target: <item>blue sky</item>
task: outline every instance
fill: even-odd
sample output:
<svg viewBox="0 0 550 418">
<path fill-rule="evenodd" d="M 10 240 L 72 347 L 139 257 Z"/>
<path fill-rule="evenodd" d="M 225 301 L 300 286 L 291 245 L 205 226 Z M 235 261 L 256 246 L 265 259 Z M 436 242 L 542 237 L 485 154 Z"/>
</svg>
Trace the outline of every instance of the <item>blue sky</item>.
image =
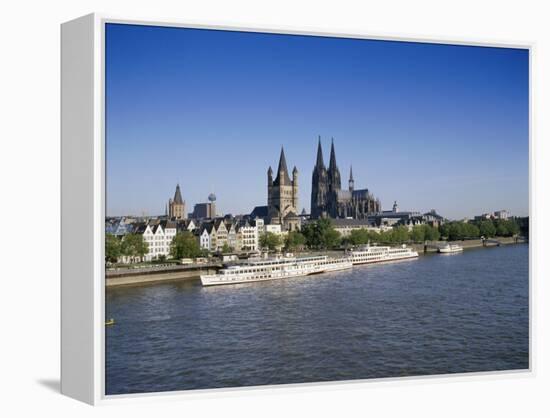
<svg viewBox="0 0 550 418">
<path fill-rule="evenodd" d="M 106 119 L 107 215 L 162 214 L 179 181 L 188 210 L 214 192 L 222 213 L 249 213 L 255 205 L 266 205 L 266 172 L 270 164 L 276 170 L 281 145 L 285 150 L 290 171 L 295 164 L 299 170 L 300 208 L 309 211 L 312 172 L 316 157 L 317 137 L 321 135 L 327 165 L 331 138 L 334 137 L 338 164 L 345 187 L 351 163 L 357 188 L 368 188 L 381 199 L 383 208 L 389 210 L 395 199 L 403 210 L 425 211 L 433 208 L 446 217 L 455 219 L 504 208 L 516 215 L 528 215 L 528 50 L 235 32 L 108 24 L 106 31 Z"/>
</svg>

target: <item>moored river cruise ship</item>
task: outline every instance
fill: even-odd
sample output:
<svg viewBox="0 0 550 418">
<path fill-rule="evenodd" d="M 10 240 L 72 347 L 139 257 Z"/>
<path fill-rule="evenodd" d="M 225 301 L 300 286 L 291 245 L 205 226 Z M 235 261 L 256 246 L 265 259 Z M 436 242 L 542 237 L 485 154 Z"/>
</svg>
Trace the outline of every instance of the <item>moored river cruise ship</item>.
<svg viewBox="0 0 550 418">
<path fill-rule="evenodd" d="M 444 254 L 454 254 L 459 253 L 463 251 L 463 247 L 459 245 L 455 244 L 450 244 L 448 243 L 438 248 L 438 252 Z"/>
<path fill-rule="evenodd" d="M 202 286 L 243 283 L 288 278 L 348 269 L 352 268 L 352 261 L 348 258 L 333 258 L 326 256 L 319 256 L 299 257 L 287 256 L 285 257 L 280 257 L 256 260 L 250 260 L 245 263 L 226 267 L 218 271 L 216 275 L 200 275 Z"/>
<path fill-rule="evenodd" d="M 348 254 L 353 265 L 383 262 L 387 262 L 413 258 L 415 258 L 419 256 L 417 252 L 410 248 L 404 245 L 400 247 L 378 246 L 367 246 L 349 251 Z"/>
</svg>

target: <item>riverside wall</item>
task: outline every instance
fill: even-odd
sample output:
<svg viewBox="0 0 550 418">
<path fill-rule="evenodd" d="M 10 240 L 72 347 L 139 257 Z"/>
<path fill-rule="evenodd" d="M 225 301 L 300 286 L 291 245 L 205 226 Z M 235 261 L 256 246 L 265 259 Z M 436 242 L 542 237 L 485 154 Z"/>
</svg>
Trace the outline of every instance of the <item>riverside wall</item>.
<svg viewBox="0 0 550 418">
<path fill-rule="evenodd" d="M 485 245 L 485 246 L 489 247 L 499 245 L 507 245 L 520 243 L 524 243 L 526 241 L 518 241 L 512 237 L 499 237 L 489 240 Z M 484 245 L 483 241 L 480 239 L 469 239 L 471 240 L 447 241 L 451 244 L 455 244 L 459 245 L 465 249 L 472 248 L 483 247 Z M 434 246 L 428 246 L 425 252 L 425 248 L 424 244 L 412 244 L 411 247 L 420 254 L 437 252 L 437 248 Z M 438 244 L 442 245 L 444 242 L 432 242 L 436 245 Z"/>
<path fill-rule="evenodd" d="M 124 274 L 110 274 L 107 271 L 106 280 L 106 287 L 126 286 L 148 284 L 164 282 L 187 280 L 198 280 L 201 274 L 216 274 L 217 269 L 213 267 L 209 267 L 207 268 L 191 268 L 174 271 L 140 272 L 128 272 Z"/>
</svg>

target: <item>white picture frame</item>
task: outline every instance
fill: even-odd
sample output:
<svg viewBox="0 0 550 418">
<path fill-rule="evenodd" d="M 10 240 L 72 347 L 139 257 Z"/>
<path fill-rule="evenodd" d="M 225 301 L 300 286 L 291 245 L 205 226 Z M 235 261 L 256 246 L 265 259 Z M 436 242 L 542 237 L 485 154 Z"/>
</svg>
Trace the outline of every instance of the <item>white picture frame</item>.
<svg viewBox="0 0 550 418">
<path fill-rule="evenodd" d="M 181 396 L 206 396 L 233 389 L 215 389 L 132 395 L 105 395 L 105 318 L 105 279 L 104 256 L 105 183 L 104 86 L 104 29 L 106 23 L 124 23 L 129 24 L 308 35 L 370 39 L 425 42 L 462 45 L 528 49 L 531 63 L 535 45 L 528 43 L 500 43 L 471 40 L 441 39 L 424 39 L 351 33 L 331 33 L 320 31 L 305 31 L 298 28 L 257 27 L 253 28 L 231 27 L 173 21 L 132 20 L 94 13 L 65 23 L 61 27 L 61 251 L 62 255 L 61 270 L 62 281 L 61 286 L 61 392 L 75 399 L 94 405 L 112 402 L 122 398 Z M 496 375 L 533 374 L 532 319 L 532 302 L 530 307 L 530 325 L 529 370 L 479 373 L 469 373 L 461 375 L 413 377 L 419 379 L 475 379 Z M 404 380 L 402 378 L 355 380 L 354 384 L 376 384 L 382 381 Z M 529 294 L 532 301 L 533 261 L 530 255 Z M 532 105 L 530 101 L 530 157 L 532 152 Z M 297 385 L 267 386 L 268 390 L 276 387 L 291 391 Z M 532 178 L 530 174 L 530 216 L 532 221 Z M 340 385 L 347 382 L 332 382 L 312 385 Z M 530 81 L 530 100 L 533 87 Z"/>
</svg>

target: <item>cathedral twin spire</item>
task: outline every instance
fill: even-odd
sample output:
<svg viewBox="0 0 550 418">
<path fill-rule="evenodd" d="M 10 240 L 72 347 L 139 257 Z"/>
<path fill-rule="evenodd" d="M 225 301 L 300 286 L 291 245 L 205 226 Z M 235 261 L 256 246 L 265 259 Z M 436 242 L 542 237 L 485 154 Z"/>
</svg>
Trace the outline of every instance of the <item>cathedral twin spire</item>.
<svg viewBox="0 0 550 418">
<path fill-rule="evenodd" d="M 323 158 L 323 153 L 320 136 L 319 138 L 316 164 L 312 176 L 311 203 L 311 210 L 310 215 L 312 219 L 318 219 L 323 217 L 338 218 L 342 218 L 351 217 L 355 219 L 361 219 L 365 218 L 370 214 L 379 212 L 381 205 L 379 200 L 375 200 L 371 193 L 367 189 L 355 190 L 354 184 L 353 171 L 351 165 L 349 170 L 348 191 L 342 191 L 341 184 L 341 176 L 337 165 L 334 141 L 332 137 L 328 170 L 325 166 Z"/>
<path fill-rule="evenodd" d="M 316 164 L 316 168 L 325 168 L 324 164 L 324 160 L 323 155 L 321 143 L 321 137 L 319 136 L 318 142 L 317 159 Z"/>
<path fill-rule="evenodd" d="M 331 149 L 329 167 L 329 172 L 338 170 L 336 163 L 335 151 L 334 146 L 334 140 L 332 137 L 331 145 Z"/>
<path fill-rule="evenodd" d="M 321 139 L 319 135 L 318 145 L 316 165 L 313 171 L 320 173 L 325 172 L 328 179 L 328 186 L 330 190 L 339 190 L 341 187 L 340 173 L 337 166 L 335 152 L 334 142 L 334 138 L 331 139 L 331 148 L 330 155 L 328 171 L 325 167 L 322 150 Z M 321 177 L 325 177 L 322 174 Z"/>
</svg>

